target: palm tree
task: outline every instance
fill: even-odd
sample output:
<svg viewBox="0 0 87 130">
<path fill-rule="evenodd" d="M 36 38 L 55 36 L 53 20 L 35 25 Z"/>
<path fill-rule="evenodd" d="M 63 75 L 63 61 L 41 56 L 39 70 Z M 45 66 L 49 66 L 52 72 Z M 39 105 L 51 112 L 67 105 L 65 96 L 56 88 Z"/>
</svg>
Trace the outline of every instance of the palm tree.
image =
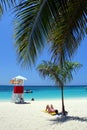
<svg viewBox="0 0 87 130">
<path fill-rule="evenodd" d="M 37 67 L 37 69 L 43 77 L 49 76 L 52 80 L 54 80 L 57 85 L 59 85 L 60 89 L 61 87 L 62 102 L 62 115 L 66 115 L 64 104 L 64 95 L 63 91 L 64 85 L 67 81 L 71 81 L 73 78 L 72 72 L 75 71 L 76 71 L 76 69 L 80 68 L 82 65 L 78 63 L 74 62 L 65 62 L 64 66 L 63 67 L 62 69 L 61 66 L 59 66 L 51 62 L 47 62 L 45 61 Z"/>
<path fill-rule="evenodd" d="M 15 8 L 16 14 L 15 31 L 15 35 L 17 52 L 19 59 L 19 60 L 22 64 L 27 65 L 35 61 L 37 57 L 39 52 L 40 52 L 44 45 L 44 41 L 43 39 L 44 35 L 47 39 L 49 38 L 52 42 L 51 51 L 52 55 L 52 59 L 56 62 L 60 61 L 62 63 L 71 57 L 80 44 L 81 40 L 85 37 L 87 28 L 87 0 L 40 0 L 26 0 L 20 4 Z M 51 38 L 48 37 L 50 36 Z"/>
</svg>

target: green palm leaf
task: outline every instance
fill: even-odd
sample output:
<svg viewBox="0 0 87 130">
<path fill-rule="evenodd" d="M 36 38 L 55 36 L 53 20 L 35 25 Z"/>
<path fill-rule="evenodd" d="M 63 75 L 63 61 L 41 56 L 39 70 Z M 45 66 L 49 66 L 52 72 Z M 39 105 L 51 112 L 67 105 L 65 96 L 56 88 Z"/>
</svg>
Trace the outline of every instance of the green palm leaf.
<svg viewBox="0 0 87 130">
<path fill-rule="evenodd" d="M 8 9 L 9 8 L 13 7 L 17 5 L 17 3 L 21 2 L 21 0 L 0 0 L 0 15 L 2 15 L 4 11 Z"/>
<path fill-rule="evenodd" d="M 25 65 L 28 65 L 33 62 L 34 63 L 38 55 L 38 53 L 40 53 L 44 45 L 44 35 L 48 40 L 48 38 L 52 41 L 52 49 L 51 47 L 52 58 L 54 61 L 58 63 L 59 62 L 63 63 L 67 60 L 70 59 L 80 44 L 82 39 L 85 37 L 87 28 L 87 0 L 59 0 L 61 1 L 55 0 L 27 0 L 18 5 L 15 9 L 16 12 L 15 33 L 16 44 L 17 52 L 19 59 L 20 62 Z M 49 34 L 50 34 L 50 38 L 49 38 Z"/>
<path fill-rule="evenodd" d="M 43 38 L 44 36 L 47 37 L 51 27 L 51 21 L 53 21 L 59 13 L 57 12 L 60 10 L 58 10 L 61 4 L 60 1 L 54 0 L 53 1 L 47 0 L 28 0 L 30 1 L 25 1 L 25 2 L 16 7 L 16 21 L 15 26 L 16 24 L 15 33 L 16 42 L 17 52 L 19 57 L 19 61 L 25 65 L 28 63 L 35 62 L 36 57 L 38 56 L 38 52 L 40 52 L 44 45 L 44 41 Z M 65 2 L 62 0 L 62 4 L 63 3 Z"/>
<path fill-rule="evenodd" d="M 67 8 L 65 8 L 65 12 L 62 12 L 62 10 L 60 10 L 60 15 L 57 20 L 57 22 L 54 27 L 55 28 L 52 28 L 50 36 L 51 36 L 51 41 L 53 41 L 51 52 L 52 52 L 52 59 L 56 62 L 61 61 L 59 62 L 63 62 L 71 58 L 71 57 L 74 53 L 80 44 L 82 39 L 84 38 L 86 34 L 87 24 L 86 25 L 87 21 L 87 17 L 86 19 L 87 11 L 87 1 L 78 0 L 72 1 L 72 0 L 67 3 Z M 79 15 L 78 13 L 79 11 Z"/>
</svg>

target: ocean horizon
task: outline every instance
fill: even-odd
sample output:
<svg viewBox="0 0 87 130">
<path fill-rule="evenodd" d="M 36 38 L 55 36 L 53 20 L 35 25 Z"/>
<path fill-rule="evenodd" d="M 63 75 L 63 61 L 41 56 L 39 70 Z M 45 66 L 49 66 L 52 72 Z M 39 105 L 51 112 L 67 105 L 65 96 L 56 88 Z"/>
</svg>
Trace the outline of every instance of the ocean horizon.
<svg viewBox="0 0 87 130">
<path fill-rule="evenodd" d="M 46 86 L 40 85 L 34 85 L 36 86 L 32 85 L 33 86 L 28 85 L 24 85 L 24 90 L 26 91 L 31 90 L 31 93 L 24 93 L 24 99 L 25 101 L 30 100 L 33 98 L 36 100 L 44 100 L 48 99 L 46 100 L 50 99 L 48 100 L 57 99 L 61 99 L 61 89 L 57 86 L 53 86 L 49 85 L 51 86 L 45 85 Z M 87 85 L 67 85 L 65 86 L 64 87 L 64 98 L 84 98 L 86 97 L 87 99 Z M 0 85 L 0 101 L 9 101 L 7 100 L 11 101 L 14 87 L 13 85 Z"/>
</svg>

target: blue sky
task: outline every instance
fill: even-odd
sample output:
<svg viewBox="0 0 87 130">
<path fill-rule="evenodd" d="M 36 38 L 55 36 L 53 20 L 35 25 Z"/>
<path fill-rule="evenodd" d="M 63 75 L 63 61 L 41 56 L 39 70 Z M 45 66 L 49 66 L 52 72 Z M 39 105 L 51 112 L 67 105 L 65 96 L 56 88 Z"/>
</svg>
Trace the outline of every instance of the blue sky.
<svg viewBox="0 0 87 130">
<path fill-rule="evenodd" d="M 21 75 L 27 78 L 29 80 L 25 81 L 25 85 L 52 85 L 55 83 L 48 78 L 44 79 L 43 79 L 36 70 L 36 66 L 33 66 L 33 67 L 29 69 L 25 69 L 21 67 L 20 63 L 17 62 L 17 59 L 16 50 L 14 46 L 14 41 L 15 43 L 13 36 L 13 31 L 12 16 L 10 16 L 7 12 L 0 20 L 0 85 L 5 85 L 9 84 L 10 79 L 18 75 Z M 73 62 L 74 61 L 80 62 L 83 66 L 77 73 L 73 75 L 73 81 L 67 84 L 76 85 L 80 85 L 78 84 L 84 85 L 82 84 L 87 84 L 87 59 L 86 61 L 87 55 L 87 37 L 85 37 L 85 38 L 82 42 L 80 46 L 76 52 L 73 58 Z M 41 63 L 42 60 L 46 60 L 49 59 L 48 49 L 44 49 L 41 55 L 39 55 L 39 57 L 37 61 L 37 63 Z"/>
</svg>

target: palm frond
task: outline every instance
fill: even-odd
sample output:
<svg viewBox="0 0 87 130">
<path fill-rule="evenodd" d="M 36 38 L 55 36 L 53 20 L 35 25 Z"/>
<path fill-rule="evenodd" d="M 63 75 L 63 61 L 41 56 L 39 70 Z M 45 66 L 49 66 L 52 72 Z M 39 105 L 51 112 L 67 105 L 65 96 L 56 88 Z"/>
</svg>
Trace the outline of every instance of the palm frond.
<svg viewBox="0 0 87 130">
<path fill-rule="evenodd" d="M 15 0 L 0 0 L 0 3 L 4 6 L 8 6 L 6 5 L 10 6 L 10 5 L 15 3 Z"/>
<path fill-rule="evenodd" d="M 38 66 L 37 69 L 41 75 L 42 76 L 45 78 L 47 75 L 49 77 L 54 81 L 56 82 L 54 83 L 58 85 L 59 83 L 59 86 L 63 85 L 62 79 L 62 75 L 61 77 L 62 72 L 60 68 L 60 67 L 53 63 L 49 61 L 47 62 L 48 61 L 43 61 L 43 63 Z"/>
<path fill-rule="evenodd" d="M 81 40 L 85 37 L 87 28 L 87 1 L 85 0 L 84 2 L 81 0 L 72 0 L 67 3 L 67 7 L 65 8 L 65 12 L 62 12 L 61 8 L 60 11 L 60 15 L 57 20 L 57 23 L 56 24 L 52 23 L 55 25 L 54 28 L 52 28 L 50 36 L 52 41 L 53 41 L 52 48 L 51 47 L 52 58 L 54 61 L 55 62 L 60 62 L 64 63 L 65 61 L 70 59 L 76 50 L 79 46 L 81 42 Z"/>
<path fill-rule="evenodd" d="M 82 66 L 83 65 L 77 62 L 68 62 L 67 60 L 64 64 L 63 69 L 63 75 L 64 79 L 63 77 L 65 83 L 68 82 L 70 82 L 73 78 L 73 72 L 77 72 L 77 70 L 79 70 Z"/>
<path fill-rule="evenodd" d="M 0 0 L 0 15 L 2 15 L 4 11 L 8 10 L 7 9 L 12 7 L 12 8 L 22 1 L 23 0 Z"/>
<path fill-rule="evenodd" d="M 1 4 L 0 5 L 0 18 L 2 16 L 3 12 Z"/>
<path fill-rule="evenodd" d="M 52 20 L 56 19 L 56 18 L 59 14 L 58 10 L 62 1 L 62 4 L 65 4 L 65 0 L 61 0 L 61 2 L 57 0 L 29 0 L 28 2 L 28 0 L 24 2 L 23 3 L 16 7 L 15 12 L 16 10 L 16 21 L 15 36 L 16 42 L 17 52 L 19 56 L 19 61 L 20 59 L 21 63 L 25 64 L 33 62 L 35 62 L 36 57 L 37 57 L 39 52 L 40 52 L 44 45 L 44 43 L 43 36 L 48 37 L 48 34 L 50 30 L 51 26 L 50 24 Z M 25 51 L 23 50 L 26 50 L 26 53 L 24 54 Z M 26 45 L 23 44 L 27 43 L 26 44 Z M 27 58 L 27 62 L 26 60 Z"/>
<path fill-rule="evenodd" d="M 51 42 L 52 41 L 53 42 L 51 50 L 52 55 L 52 59 L 57 63 L 60 61 L 62 63 L 71 58 L 74 53 L 80 44 L 86 33 L 87 27 L 87 0 L 59 0 L 61 1 L 55 0 L 27 0 L 18 5 L 15 9 L 16 13 L 15 34 L 16 44 L 17 52 L 19 59 L 20 63 L 25 65 L 29 65 L 30 63 L 34 63 L 38 55 L 38 53 L 40 53 L 44 45 L 44 42 L 43 37 L 45 36 L 47 39 L 50 31 Z"/>
</svg>

